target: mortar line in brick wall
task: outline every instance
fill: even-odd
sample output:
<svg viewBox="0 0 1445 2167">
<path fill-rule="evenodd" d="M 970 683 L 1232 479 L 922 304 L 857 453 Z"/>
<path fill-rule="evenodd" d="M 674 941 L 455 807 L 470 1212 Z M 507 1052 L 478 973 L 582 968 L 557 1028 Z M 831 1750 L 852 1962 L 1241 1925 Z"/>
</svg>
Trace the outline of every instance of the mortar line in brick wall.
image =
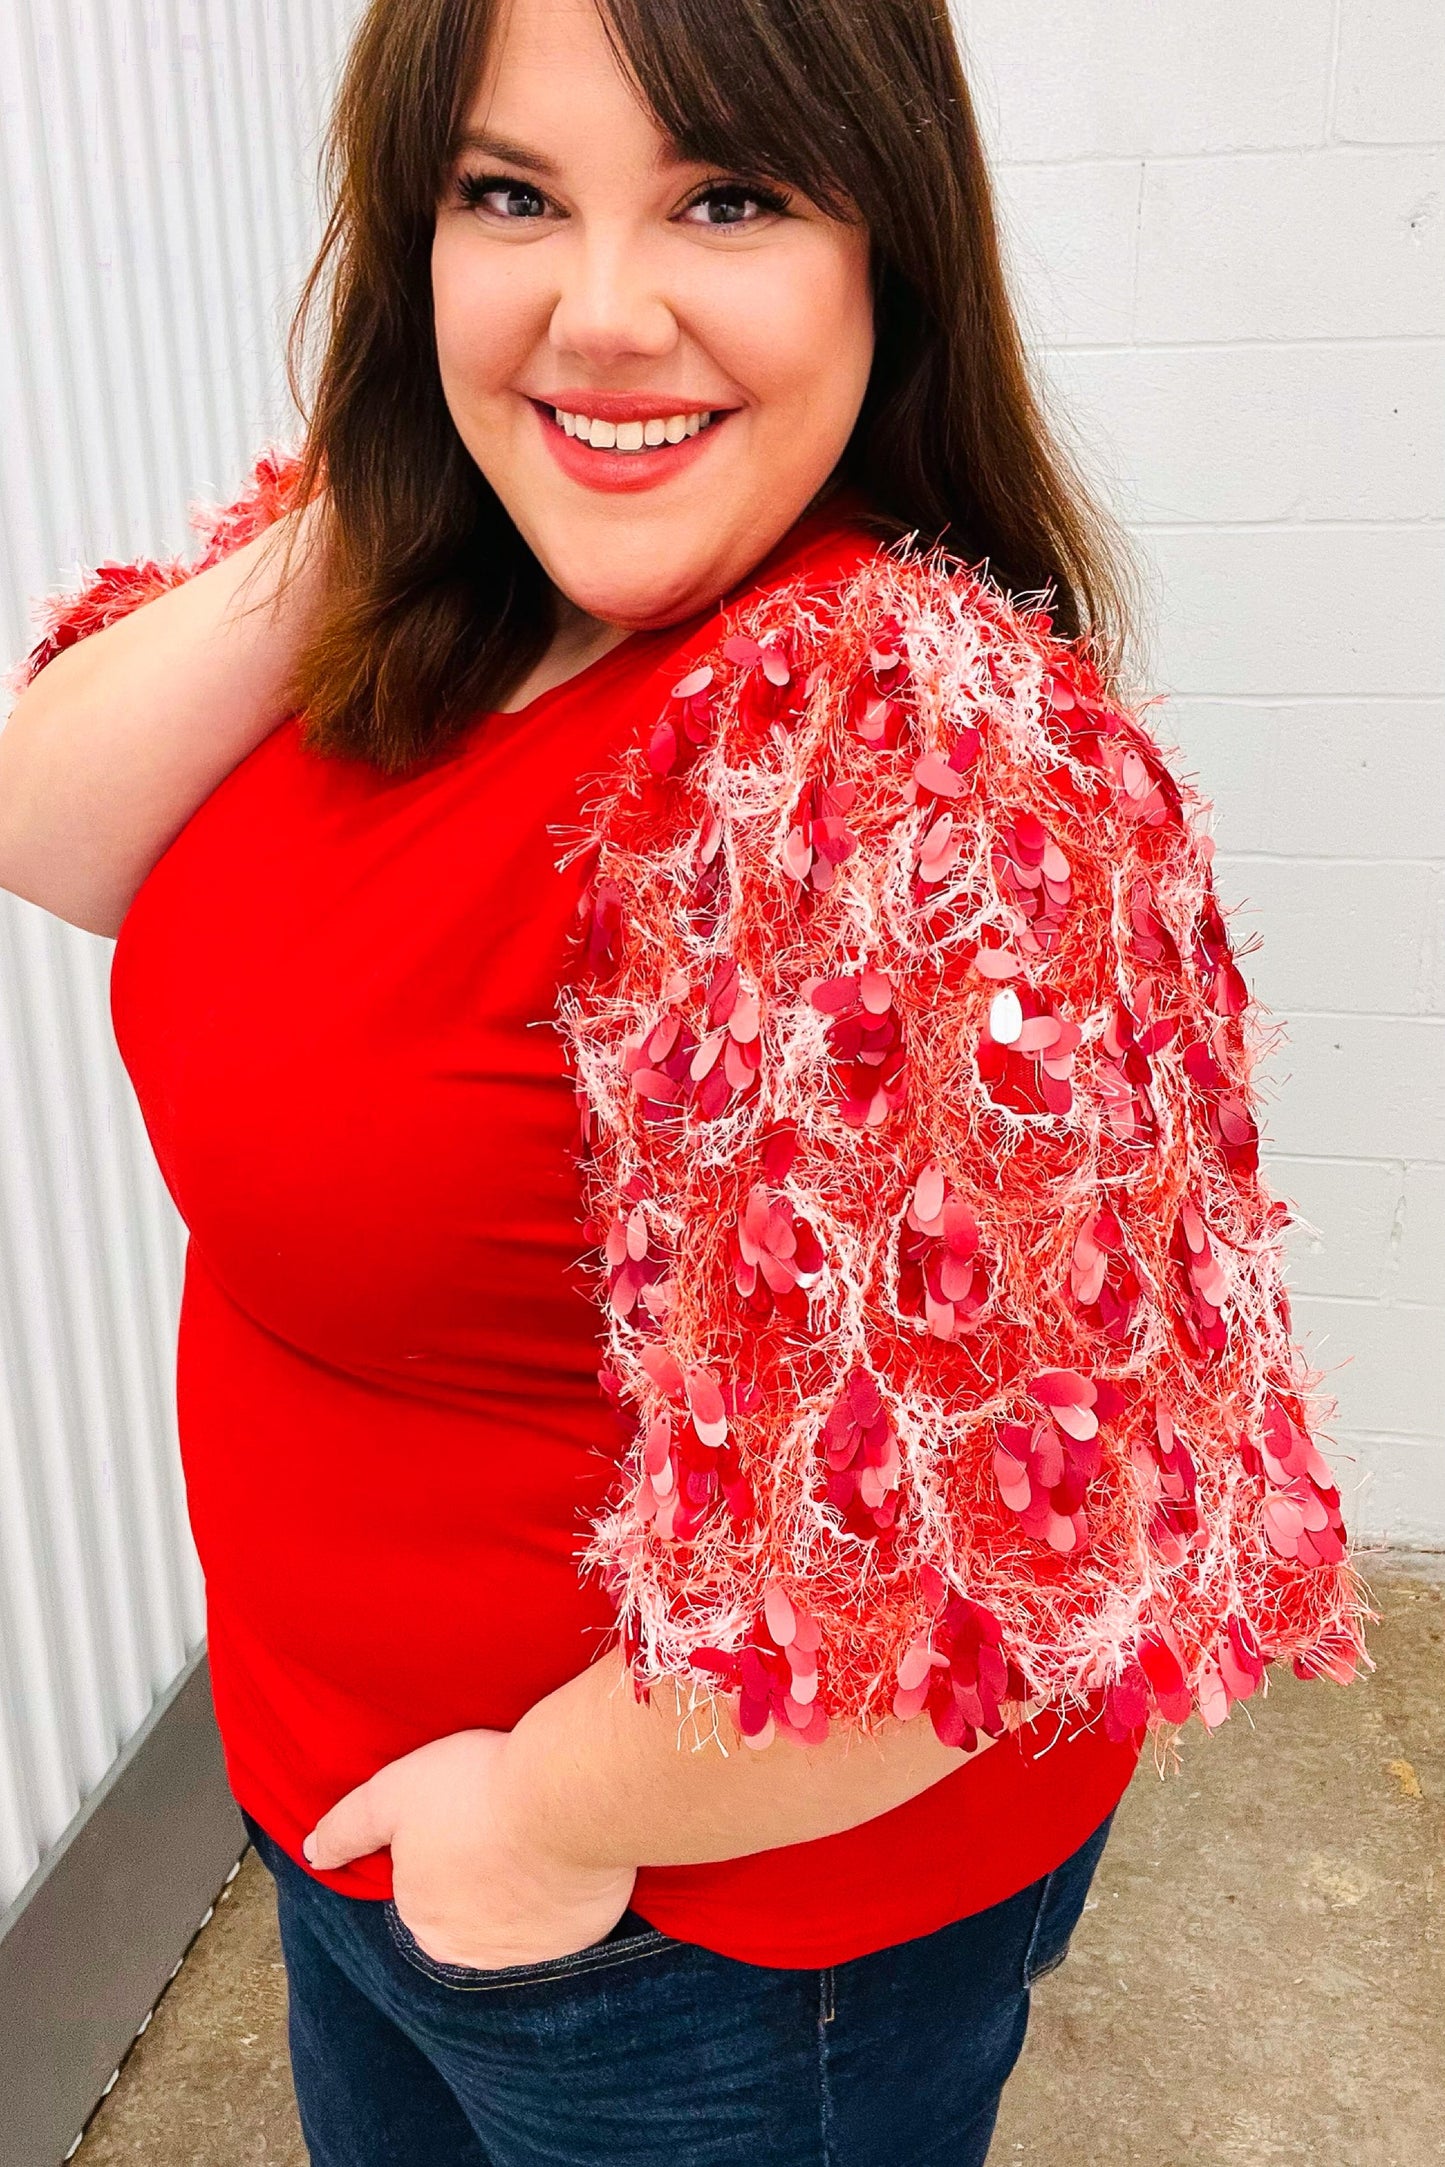
<svg viewBox="0 0 1445 2167">
<path fill-rule="evenodd" d="M 1267 1152 L 1262 1162 L 1279 1168 L 1301 1164 L 1361 1167 L 1388 1167 L 1403 1176 L 1416 1171 L 1445 1172 L 1445 1159 L 1398 1153 L 1368 1155 L 1291 1150 Z"/>
<path fill-rule="evenodd" d="M 1137 337 L 1139 328 L 1141 243 L 1144 218 L 1147 175 L 1145 164 L 1141 161 L 1138 165 L 1132 226 L 1129 267 L 1129 326 L 1131 338 Z"/>
<path fill-rule="evenodd" d="M 1140 163 L 1150 167 L 1213 164 L 1251 160 L 1296 161 L 1326 157 L 1370 159 L 1445 148 L 1445 140 L 1433 137 L 1393 140 L 1385 143 L 1321 140 L 1308 143 L 1238 147 L 1186 152 L 1122 151 L 1110 154 L 1077 154 L 1056 158 L 1026 159 L 1001 159 L 996 162 L 997 171 L 1010 172 L 1129 166 Z"/>
<path fill-rule="evenodd" d="M 1413 334 L 1350 334 L 1283 337 L 1261 336 L 1184 340 L 1134 339 L 1108 342 L 1090 341 L 1058 341 L 1041 343 L 1036 350 L 1042 354 L 1085 355 L 1121 353 L 1145 354 L 1159 352 L 1203 353 L 1243 349 L 1268 349 L 1276 352 L 1297 349 L 1399 348 L 1445 346 L 1445 339 L 1438 333 Z"/>
<path fill-rule="evenodd" d="M 1393 1313 L 1416 1313 L 1445 1316 L 1445 1303 L 1401 1300 L 1387 1293 L 1376 1296 L 1329 1294 L 1308 1294 L 1296 1287 L 1291 1289 L 1291 1293 L 1300 1304 L 1306 1301 L 1316 1306 L 1333 1305 L 1351 1309 L 1371 1309 L 1388 1310 Z"/>
<path fill-rule="evenodd" d="M 1334 1433 L 1338 1442 L 1379 1443 L 1393 1443 L 1437 1449 L 1445 1444 L 1445 1439 L 1435 1432 L 1414 1433 L 1391 1430 L 1380 1431 L 1355 1429 L 1340 1429 Z"/>
<path fill-rule="evenodd" d="M 1265 1178 L 1272 1183 L 1277 1180 L 1287 1188 L 1295 1177 L 1294 1170 L 1298 1168 L 1334 1167 L 1357 1173 L 1387 1172 L 1392 1180 L 1403 1184 L 1411 1175 L 1445 1173 L 1445 1161 L 1428 1159 L 1403 1159 L 1398 1156 L 1364 1157 L 1341 1154 L 1281 1152 L 1262 1155 L 1261 1164 L 1265 1171 Z"/>
<path fill-rule="evenodd" d="M 1443 138 L 1437 137 L 1391 139 L 1381 142 L 1365 138 L 1354 138 L 1344 135 L 1338 135 L 1319 147 L 1324 150 L 1356 151 L 1361 150 L 1391 150 L 1403 152 L 1440 149 Z"/>
<path fill-rule="evenodd" d="M 1385 693 L 1320 695 L 1234 694 L 1179 692 L 1167 696 L 1171 708 L 1185 706 L 1234 707 L 1275 710 L 1329 707 L 1392 706 L 1431 709 L 1441 707 L 1442 695 L 1398 695 Z"/>
<path fill-rule="evenodd" d="M 1347 520 L 1341 519 L 1232 521 L 1192 520 L 1153 521 L 1130 520 L 1125 523 L 1130 533 L 1171 534 L 1217 534 L 1222 535 L 1275 533 L 1294 535 L 1318 532 L 1343 532 L 1362 535 L 1393 532 L 1432 533 L 1445 530 L 1445 519 L 1433 516 L 1387 520 Z"/>
<path fill-rule="evenodd" d="M 1343 0 L 1333 0 L 1329 56 L 1325 106 L 1325 130 L 1327 142 L 1333 143 L 1337 140 L 1335 129 L 1337 111 L 1339 68 L 1342 40 Z"/>
<path fill-rule="evenodd" d="M 1297 853 L 1239 850 L 1216 850 L 1215 865 L 1251 863 L 1312 866 L 1329 868 L 1390 866 L 1395 867 L 1415 866 L 1428 871 L 1445 871 L 1445 857 L 1418 856 L 1400 857 L 1379 854 L 1356 856 L 1316 853 Z"/>
<path fill-rule="evenodd" d="M 1288 1028 L 1299 1022 L 1318 1020 L 1330 1022 L 1367 1022 L 1372 1025 L 1401 1023 L 1430 1025 L 1445 1029 L 1445 1014 L 1435 1010 L 1415 1012 L 1344 1011 L 1314 1010 L 1303 1008 L 1292 1008 L 1286 1014 L 1278 1010 L 1270 1011 L 1272 1020 L 1285 1023 Z"/>
</svg>

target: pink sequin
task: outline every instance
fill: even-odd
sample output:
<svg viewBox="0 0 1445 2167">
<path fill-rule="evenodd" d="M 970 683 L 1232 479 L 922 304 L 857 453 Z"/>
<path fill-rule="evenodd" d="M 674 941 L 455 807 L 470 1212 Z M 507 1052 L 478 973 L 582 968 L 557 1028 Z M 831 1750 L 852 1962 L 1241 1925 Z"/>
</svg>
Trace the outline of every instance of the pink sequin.
<svg viewBox="0 0 1445 2167">
<path fill-rule="evenodd" d="M 841 1510 L 844 1527 L 871 1536 L 892 1526 L 897 1514 L 900 1462 L 897 1439 L 872 1376 L 861 1367 L 852 1370 L 822 1432 L 822 1446 L 827 1469 L 826 1492 L 827 1501 Z"/>
<path fill-rule="evenodd" d="M 905 1101 L 907 1089 L 904 1043 L 900 1021 L 894 1007 L 892 982 L 885 973 L 867 969 L 860 973 L 813 983 L 808 994 L 813 1006 L 831 1018 L 827 1043 L 836 1067 L 838 1106 L 845 1122 L 857 1127 L 879 1127 Z"/>
<path fill-rule="evenodd" d="M 923 1316 L 930 1332 L 940 1339 L 949 1340 L 973 1327 L 988 1297 L 988 1264 L 981 1254 L 978 1222 L 971 1208 L 953 1191 L 937 1166 L 929 1166 L 919 1175 L 905 1213 L 900 1239 L 899 1302 L 904 1312 Z"/>
</svg>

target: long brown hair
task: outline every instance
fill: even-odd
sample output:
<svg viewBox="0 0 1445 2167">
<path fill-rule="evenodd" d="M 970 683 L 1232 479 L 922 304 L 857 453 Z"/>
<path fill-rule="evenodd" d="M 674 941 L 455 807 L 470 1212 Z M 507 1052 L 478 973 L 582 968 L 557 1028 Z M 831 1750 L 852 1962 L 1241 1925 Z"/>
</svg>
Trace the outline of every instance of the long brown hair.
<svg viewBox="0 0 1445 2167">
<path fill-rule="evenodd" d="M 939 544 L 1018 594 L 1048 593 L 1057 631 L 1087 638 L 1106 676 L 1116 667 L 1128 625 L 1128 568 L 1121 542 L 1044 423 L 1003 274 L 988 167 L 944 0 L 597 0 L 608 34 L 662 129 L 686 157 L 798 188 L 826 210 L 862 215 L 872 241 L 877 349 L 869 385 L 839 476 L 860 488 L 884 533 Z M 539 565 L 459 438 L 443 399 L 433 333 L 429 260 L 437 206 L 497 12 L 497 0 L 372 0 L 351 48 L 328 139 L 332 211 L 292 329 L 292 380 L 309 421 L 300 489 L 308 497 L 324 487 L 325 576 L 318 623 L 300 665 L 296 690 L 313 750 L 356 754 L 393 773 L 417 765 L 478 711 L 501 701 L 544 653 L 552 632 L 552 591 Z M 308 334 L 321 317 L 325 333 L 310 401 L 300 391 Z"/>
</svg>

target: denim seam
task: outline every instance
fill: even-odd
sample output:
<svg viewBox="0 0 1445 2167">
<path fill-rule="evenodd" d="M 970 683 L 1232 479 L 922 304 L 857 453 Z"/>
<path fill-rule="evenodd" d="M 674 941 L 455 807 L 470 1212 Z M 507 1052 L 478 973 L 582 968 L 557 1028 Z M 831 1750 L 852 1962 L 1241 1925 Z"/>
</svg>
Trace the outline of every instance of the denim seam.
<svg viewBox="0 0 1445 2167">
<path fill-rule="evenodd" d="M 1037 1974 L 1034 1969 L 1034 1958 L 1049 1899 L 1056 1877 L 1057 1868 L 1044 1877 L 1041 1887 L 1039 1901 L 1023 1960 L 1021 1985 L 1025 1991 L 1029 1990 Z"/>
<path fill-rule="evenodd" d="M 820 2167 L 830 2167 L 833 2159 L 833 2103 L 831 2095 L 829 2060 L 829 2025 L 834 2014 L 834 1972 L 832 1966 L 819 1972 L 819 1996 L 817 2030 L 819 2067 L 819 2113 Z"/>
<path fill-rule="evenodd" d="M 396 1950 L 414 1971 L 453 1992 L 501 1991 L 514 1987 L 568 1980 L 661 1952 L 669 1943 L 669 1938 L 653 1928 L 653 1939 L 641 1934 L 573 1964 L 567 1959 L 556 1959 L 556 1968 L 549 1968 L 550 1962 L 534 1966 L 504 1967 L 493 1973 L 471 1967 L 449 1965 L 427 1955 L 388 1900 L 382 1909 Z"/>
</svg>

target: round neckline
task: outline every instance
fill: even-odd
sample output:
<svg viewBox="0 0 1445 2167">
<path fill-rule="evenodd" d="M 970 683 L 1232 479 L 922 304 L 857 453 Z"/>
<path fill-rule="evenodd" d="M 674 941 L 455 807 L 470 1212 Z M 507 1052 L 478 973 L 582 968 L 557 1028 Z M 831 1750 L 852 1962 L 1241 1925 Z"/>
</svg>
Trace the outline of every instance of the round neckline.
<svg viewBox="0 0 1445 2167">
<path fill-rule="evenodd" d="M 564 678 L 536 693 L 530 700 L 515 708 L 480 710 L 477 720 L 484 720 L 490 725 L 510 725 L 523 722 L 556 697 L 568 692 L 600 672 L 617 657 L 635 652 L 638 642 L 659 636 L 658 632 L 643 628 L 626 632 L 622 638 Z"/>
<path fill-rule="evenodd" d="M 807 558 L 819 545 L 847 528 L 866 524 L 867 504 L 855 487 L 845 485 L 830 491 L 824 500 L 804 510 L 777 542 L 728 589 L 690 616 L 665 626 L 634 629 L 613 645 L 561 681 L 542 690 L 519 708 L 479 710 L 473 724 L 486 725 L 491 742 L 526 724 L 560 698 L 596 681 L 605 681 L 608 666 L 667 643 L 669 653 L 688 644 L 721 613 L 736 609 L 770 579 L 785 576 L 792 566 Z"/>
</svg>

